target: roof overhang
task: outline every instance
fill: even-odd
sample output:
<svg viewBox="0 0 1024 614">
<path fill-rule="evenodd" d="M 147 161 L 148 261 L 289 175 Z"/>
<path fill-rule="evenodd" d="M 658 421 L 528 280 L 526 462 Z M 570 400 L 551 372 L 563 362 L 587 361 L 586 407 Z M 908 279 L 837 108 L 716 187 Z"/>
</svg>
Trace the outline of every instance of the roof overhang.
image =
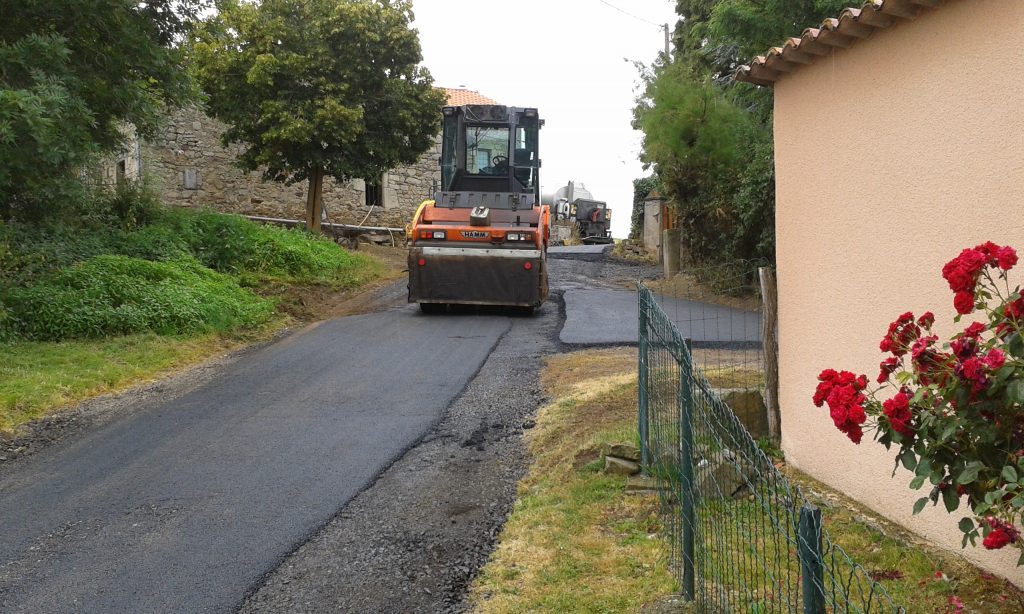
<svg viewBox="0 0 1024 614">
<path fill-rule="evenodd" d="M 782 76 L 814 62 L 816 58 L 833 53 L 837 49 L 845 49 L 861 39 L 868 38 L 878 30 L 886 28 L 902 21 L 914 20 L 925 10 L 938 8 L 945 0 L 868 0 L 859 8 L 845 8 L 837 18 L 826 19 L 819 28 L 806 28 L 800 36 L 787 39 L 782 46 L 770 48 L 765 55 L 755 57 L 749 64 L 740 66 L 732 77 L 737 81 L 772 87 Z"/>
</svg>

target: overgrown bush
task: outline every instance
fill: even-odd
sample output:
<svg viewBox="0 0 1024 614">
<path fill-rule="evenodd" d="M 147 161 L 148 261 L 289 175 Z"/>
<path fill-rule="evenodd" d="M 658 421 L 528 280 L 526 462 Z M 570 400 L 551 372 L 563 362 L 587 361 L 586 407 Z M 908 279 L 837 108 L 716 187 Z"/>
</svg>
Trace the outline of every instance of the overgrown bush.
<svg viewBox="0 0 1024 614">
<path fill-rule="evenodd" d="M 214 270 L 235 275 L 250 274 L 262 277 L 282 278 L 299 283 L 324 283 L 344 285 L 357 281 L 350 273 L 367 269 L 370 261 L 362 256 L 345 251 L 329 240 L 301 230 L 289 230 L 257 224 L 242 217 L 207 211 L 153 209 L 137 202 L 125 207 L 134 214 L 133 224 L 150 222 L 134 230 L 125 230 L 117 216 L 97 217 L 84 227 L 53 222 L 38 225 L 16 224 L 0 224 L 0 284 L 23 285 L 95 256 L 115 254 L 156 261 L 174 261 L 191 258 Z M 111 199 L 117 203 L 121 197 L 115 194 Z"/>
<path fill-rule="evenodd" d="M 929 494 L 918 499 L 913 508 L 915 514 L 941 499 L 947 512 L 955 512 L 965 500 L 971 513 L 959 521 L 964 546 L 982 537 L 986 549 L 1000 549 L 1011 544 L 1021 552 L 1017 565 L 1024 565 L 1024 547 L 1019 530 L 1024 508 L 1024 303 L 1021 285 L 1011 289 L 1007 273 L 1019 262 L 1015 249 L 988 242 L 963 251 L 943 267 L 942 273 L 954 295 L 957 324 L 964 315 L 975 320 L 945 344 L 933 330 L 935 315 L 929 311 L 916 318 L 908 311 L 891 323 L 878 347 L 885 357 L 879 365 L 878 388 L 871 390 L 866 375 L 828 369 L 821 372 L 812 402 L 819 408 L 827 404 L 834 425 L 858 445 L 865 431 L 874 431 L 876 440 L 887 448 L 897 446 L 896 463 L 915 473 L 909 487 L 919 489 L 930 483 Z"/>
<path fill-rule="evenodd" d="M 273 303 L 242 288 L 229 276 L 209 270 L 194 260 L 157 262 L 117 255 L 106 255 L 91 258 L 29 286 L 8 288 L 0 294 L 0 338 L 48 340 L 128 334 L 152 331 L 162 334 L 179 334 L 210 331 L 224 331 L 235 328 L 253 326 L 266 320 L 273 311 Z"/>
<path fill-rule="evenodd" d="M 233 274 L 250 273 L 274 277 L 284 277 L 307 282 L 350 282 L 344 275 L 348 271 L 365 267 L 368 262 L 364 257 L 345 251 L 329 240 L 299 229 L 291 230 L 257 224 L 242 217 L 211 212 L 191 212 L 178 210 L 168 212 L 156 227 L 169 230 L 172 235 L 163 238 L 179 237 L 198 260 L 212 269 Z M 157 229 L 151 229 L 149 238 L 158 238 Z"/>
<path fill-rule="evenodd" d="M 159 207 L 143 186 L 128 185 L 115 192 L 99 195 L 87 214 L 67 223 L 48 221 L 38 224 L 0 222 L 0 339 L 16 338 L 46 340 L 124 334 L 147 331 L 170 334 L 244 327 L 263 321 L 273 310 L 272 304 L 243 288 L 268 281 L 304 284 L 352 285 L 375 273 L 372 262 L 363 256 L 348 253 L 327 239 L 304 232 L 260 225 L 241 217 L 208 211 L 170 210 Z"/>
</svg>

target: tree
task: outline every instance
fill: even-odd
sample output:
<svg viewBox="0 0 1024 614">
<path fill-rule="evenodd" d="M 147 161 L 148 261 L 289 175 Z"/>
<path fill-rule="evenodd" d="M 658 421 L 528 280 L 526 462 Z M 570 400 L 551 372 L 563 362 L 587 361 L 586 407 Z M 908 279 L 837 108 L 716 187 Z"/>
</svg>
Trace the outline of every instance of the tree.
<svg viewBox="0 0 1024 614">
<path fill-rule="evenodd" d="M 21 216 L 38 217 L 74 195 L 79 171 L 93 154 L 115 150 L 123 143 L 122 124 L 131 122 L 143 136 L 154 133 L 164 104 L 177 105 L 189 100 L 193 93 L 190 77 L 181 70 L 182 52 L 175 43 L 185 34 L 204 0 L 0 0 L 0 125 L 0 217 Z"/>
<path fill-rule="evenodd" d="M 223 136 L 224 143 L 243 143 L 239 164 L 249 170 L 263 169 L 264 178 L 291 184 L 308 179 L 307 226 L 318 231 L 320 223 L 322 182 L 327 175 L 342 183 L 357 178 L 374 181 L 396 165 L 413 163 L 431 146 L 439 128 L 443 94 L 433 88 L 430 74 L 419 64 L 422 60 L 417 31 L 409 27 L 413 16 L 408 0 L 265 0 L 257 4 L 226 0 L 218 13 L 199 28 L 193 44 L 196 72 L 209 101 L 209 112 L 229 125 Z"/>
<path fill-rule="evenodd" d="M 692 261 L 721 263 L 737 260 L 774 258 L 774 173 L 772 132 L 772 90 L 732 82 L 731 76 L 742 62 L 840 10 L 849 0 L 677 0 L 677 12 L 681 18 L 675 30 L 675 56 L 669 65 L 657 65 L 643 74 L 646 86 L 634 110 L 634 126 L 644 132 L 642 160 L 654 168 L 667 196 L 677 209 L 688 253 Z"/>
</svg>

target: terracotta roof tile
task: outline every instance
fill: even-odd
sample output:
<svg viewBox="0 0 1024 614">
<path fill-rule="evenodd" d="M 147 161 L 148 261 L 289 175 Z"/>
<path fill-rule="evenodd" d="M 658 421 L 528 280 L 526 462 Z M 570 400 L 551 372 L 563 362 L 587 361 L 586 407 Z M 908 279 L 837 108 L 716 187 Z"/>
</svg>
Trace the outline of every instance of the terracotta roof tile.
<svg viewBox="0 0 1024 614">
<path fill-rule="evenodd" d="M 443 88 L 448 98 L 447 104 L 453 106 L 459 106 L 469 104 L 491 104 L 496 105 L 500 103 L 473 90 L 454 88 Z"/>
<path fill-rule="evenodd" d="M 827 55 L 837 48 L 847 48 L 860 39 L 867 38 L 879 29 L 886 28 L 902 20 L 913 20 L 924 10 L 938 8 L 945 0 L 867 0 L 859 8 L 853 7 L 843 9 L 837 18 L 828 18 L 817 28 L 808 28 L 798 37 L 791 37 L 780 47 L 773 47 L 764 55 L 755 57 L 748 65 L 740 66 L 734 74 L 734 80 L 766 86 L 771 86 L 783 75 L 797 70 L 800 66 L 810 64 L 819 56 Z"/>
</svg>

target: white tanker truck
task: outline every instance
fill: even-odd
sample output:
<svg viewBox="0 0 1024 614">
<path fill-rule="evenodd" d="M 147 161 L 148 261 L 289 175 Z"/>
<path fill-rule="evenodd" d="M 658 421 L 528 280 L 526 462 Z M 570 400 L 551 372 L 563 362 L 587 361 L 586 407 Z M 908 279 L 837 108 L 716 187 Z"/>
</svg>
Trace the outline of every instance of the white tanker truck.
<svg viewBox="0 0 1024 614">
<path fill-rule="evenodd" d="M 583 244 L 613 243 L 610 230 L 611 212 L 606 202 L 596 200 L 584 184 L 571 181 L 554 192 L 543 195 L 542 202 L 550 205 L 552 213 L 552 234 L 554 239 L 569 237 L 559 237 L 558 226 L 577 228 Z"/>
</svg>

